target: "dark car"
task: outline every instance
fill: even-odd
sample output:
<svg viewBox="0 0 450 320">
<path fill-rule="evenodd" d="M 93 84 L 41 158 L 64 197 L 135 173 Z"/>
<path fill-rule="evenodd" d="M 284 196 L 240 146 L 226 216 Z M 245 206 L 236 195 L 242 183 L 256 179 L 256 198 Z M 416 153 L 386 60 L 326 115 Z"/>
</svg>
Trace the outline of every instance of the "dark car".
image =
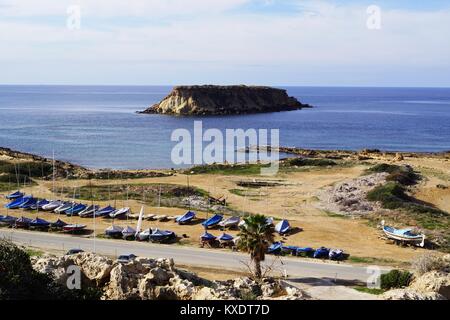
<svg viewBox="0 0 450 320">
<path fill-rule="evenodd" d="M 120 255 L 118 258 L 118 262 L 123 263 L 127 263 L 135 259 L 137 256 L 133 254 L 126 254 L 124 255 Z"/>
<path fill-rule="evenodd" d="M 80 249 L 71 249 L 65 254 L 68 255 L 72 255 L 84 252 L 84 250 Z"/>
</svg>

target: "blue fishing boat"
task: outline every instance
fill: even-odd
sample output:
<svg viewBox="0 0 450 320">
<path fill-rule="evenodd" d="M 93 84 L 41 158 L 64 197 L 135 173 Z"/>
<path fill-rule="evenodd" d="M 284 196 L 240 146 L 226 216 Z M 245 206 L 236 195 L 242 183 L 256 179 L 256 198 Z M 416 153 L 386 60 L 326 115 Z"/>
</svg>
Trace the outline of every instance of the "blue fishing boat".
<svg viewBox="0 0 450 320">
<path fill-rule="evenodd" d="M 218 224 L 222 221 L 223 217 L 222 215 L 216 214 L 215 215 L 203 222 L 202 225 L 206 228 L 212 227 Z"/>
<path fill-rule="evenodd" d="M 9 203 L 4 206 L 5 208 L 10 209 L 17 209 L 22 205 L 29 201 L 32 197 L 30 196 L 26 196 L 22 197 L 15 199 Z"/>
<path fill-rule="evenodd" d="M 299 247 L 298 249 L 297 247 L 296 254 L 298 256 L 312 256 L 314 254 L 315 250 L 313 248 L 309 247 Z"/>
<path fill-rule="evenodd" d="M 165 230 L 160 230 L 156 228 L 155 230 L 154 228 L 149 236 L 149 240 L 153 242 L 167 242 L 175 239 L 176 237 L 175 233 L 173 231 Z"/>
<path fill-rule="evenodd" d="M 319 247 L 321 248 L 316 249 L 313 255 L 314 258 L 328 258 L 329 256 L 330 249 L 329 249 L 325 247 Z"/>
<path fill-rule="evenodd" d="M 6 196 L 6 198 L 11 200 L 23 197 L 24 195 L 25 194 L 19 191 L 15 191 L 17 192 L 14 192 Z"/>
<path fill-rule="evenodd" d="M 279 233 L 281 235 L 286 234 L 290 229 L 291 228 L 289 223 L 288 220 L 281 220 L 275 227 L 275 231 Z"/>
<path fill-rule="evenodd" d="M 274 254 L 279 253 L 281 252 L 282 244 L 281 242 L 277 242 L 273 243 L 270 247 L 269 245 L 268 252 L 269 253 Z"/>
<path fill-rule="evenodd" d="M 425 235 L 423 234 L 419 234 L 415 233 L 413 228 L 399 229 L 384 225 L 384 221 L 382 221 L 382 227 L 383 231 L 387 238 L 391 239 L 393 240 L 420 246 L 423 247 L 425 244 Z"/>
<path fill-rule="evenodd" d="M 96 212 L 96 217 L 99 217 L 108 216 L 116 210 L 115 208 L 111 206 L 107 206 L 107 207 L 100 209 Z"/>
<path fill-rule="evenodd" d="M 68 216 L 78 215 L 81 211 L 85 210 L 87 206 L 83 204 L 79 203 L 81 204 L 75 204 L 69 209 L 65 211 L 65 214 Z"/>
<path fill-rule="evenodd" d="M 16 228 L 27 228 L 29 227 L 32 220 L 33 219 L 26 218 L 28 217 L 22 217 L 16 220 L 14 225 L 15 225 Z"/>
<path fill-rule="evenodd" d="M 177 218 L 176 217 L 176 222 L 181 225 L 181 224 L 185 224 L 190 222 L 194 219 L 196 215 L 195 212 L 191 211 L 188 211 L 183 215 Z"/>
<path fill-rule="evenodd" d="M 30 228 L 31 227 L 40 228 L 48 228 L 50 226 L 50 222 L 47 221 L 43 219 L 37 217 L 29 223 Z"/>
<path fill-rule="evenodd" d="M 61 229 L 66 226 L 68 226 L 66 225 L 68 224 L 63 221 L 59 219 L 56 222 L 52 223 L 51 222 L 51 227 L 57 229 Z"/>
</svg>

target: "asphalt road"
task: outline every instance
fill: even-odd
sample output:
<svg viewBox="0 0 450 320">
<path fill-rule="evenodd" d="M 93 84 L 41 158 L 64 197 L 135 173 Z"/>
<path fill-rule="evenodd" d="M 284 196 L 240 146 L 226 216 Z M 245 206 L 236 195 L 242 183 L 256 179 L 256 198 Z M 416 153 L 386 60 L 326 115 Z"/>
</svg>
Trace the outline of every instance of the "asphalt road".
<svg viewBox="0 0 450 320">
<path fill-rule="evenodd" d="M 80 248 L 86 251 L 91 251 L 101 254 L 113 256 L 128 253 L 133 253 L 139 256 L 154 258 L 173 258 L 176 263 L 186 265 L 220 268 L 234 270 L 241 270 L 245 269 L 243 261 L 248 263 L 249 259 L 248 255 L 242 253 L 212 249 L 206 249 L 183 246 L 179 246 L 175 244 L 169 245 L 101 239 L 86 238 L 75 236 L 37 232 L 32 232 L 9 229 L 0 230 L 0 237 L 9 239 L 16 243 L 40 248 L 66 251 L 73 248 Z M 352 280 L 366 282 L 370 275 L 366 267 L 354 266 L 344 263 L 308 261 L 300 258 L 283 257 L 281 261 L 273 256 L 267 256 L 266 264 L 274 266 L 275 270 L 286 274 L 291 278 L 333 279 Z"/>
</svg>

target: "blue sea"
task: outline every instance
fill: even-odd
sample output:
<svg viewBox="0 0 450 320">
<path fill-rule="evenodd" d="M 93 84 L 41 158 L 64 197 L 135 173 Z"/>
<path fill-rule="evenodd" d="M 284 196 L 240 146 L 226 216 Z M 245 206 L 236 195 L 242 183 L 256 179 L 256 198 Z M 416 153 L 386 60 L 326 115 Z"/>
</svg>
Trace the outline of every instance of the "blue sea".
<svg viewBox="0 0 450 320">
<path fill-rule="evenodd" d="M 450 151 L 450 88 L 392 88 L 286 87 L 289 95 L 297 97 L 301 102 L 311 104 L 315 108 L 296 111 L 250 115 L 192 118 L 136 114 L 137 110 L 142 110 L 164 98 L 172 88 L 167 86 L 0 86 L 0 146 L 50 157 L 54 151 L 56 158 L 94 168 L 166 168 L 175 167 L 171 160 L 171 151 L 176 142 L 171 142 L 171 135 L 174 129 L 183 128 L 193 131 L 193 120 L 203 120 L 203 128 L 234 129 L 280 129 L 280 145 L 317 149 L 341 149 L 356 150 L 367 148 L 395 151 Z"/>
</svg>

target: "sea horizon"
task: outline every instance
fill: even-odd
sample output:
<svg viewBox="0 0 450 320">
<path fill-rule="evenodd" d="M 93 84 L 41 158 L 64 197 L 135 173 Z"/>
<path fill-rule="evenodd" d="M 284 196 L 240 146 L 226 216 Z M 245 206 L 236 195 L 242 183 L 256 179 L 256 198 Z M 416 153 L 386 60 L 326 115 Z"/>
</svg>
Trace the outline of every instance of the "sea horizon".
<svg viewBox="0 0 450 320">
<path fill-rule="evenodd" d="M 54 152 L 59 159 L 94 169 L 108 168 L 115 169 L 164 169 L 180 167 L 171 163 L 170 152 L 175 144 L 170 138 L 172 131 L 179 128 L 192 130 L 194 121 L 201 120 L 205 128 L 217 128 L 222 131 L 229 128 L 280 129 L 280 146 L 322 150 L 348 150 L 377 149 L 394 152 L 440 152 L 450 150 L 450 88 L 374 87 L 344 87 L 284 86 L 289 95 L 296 97 L 301 102 L 311 104 L 314 108 L 295 111 L 231 116 L 179 117 L 163 115 L 140 115 L 135 113 L 161 100 L 169 93 L 173 86 L 137 85 L 0 85 L 0 109 L 4 115 L 0 121 L 0 146 L 48 157 Z"/>
</svg>

